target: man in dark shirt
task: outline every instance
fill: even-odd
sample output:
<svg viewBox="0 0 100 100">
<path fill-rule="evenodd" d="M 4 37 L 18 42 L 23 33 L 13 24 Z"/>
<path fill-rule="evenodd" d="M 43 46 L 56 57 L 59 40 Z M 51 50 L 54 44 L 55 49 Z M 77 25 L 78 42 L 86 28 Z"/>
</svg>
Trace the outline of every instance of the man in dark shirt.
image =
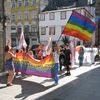
<svg viewBox="0 0 100 100">
<path fill-rule="evenodd" d="M 65 45 L 65 51 L 64 49 L 62 53 L 64 56 L 64 64 L 66 67 L 67 71 L 66 76 L 70 76 L 71 75 L 69 65 L 71 65 L 71 52 L 68 48 L 68 44 Z"/>
</svg>

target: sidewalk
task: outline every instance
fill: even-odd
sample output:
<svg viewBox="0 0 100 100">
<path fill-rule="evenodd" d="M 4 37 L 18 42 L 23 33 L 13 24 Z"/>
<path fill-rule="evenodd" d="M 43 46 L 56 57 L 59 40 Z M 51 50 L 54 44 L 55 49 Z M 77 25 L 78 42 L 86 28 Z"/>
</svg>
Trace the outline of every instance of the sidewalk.
<svg viewBox="0 0 100 100">
<path fill-rule="evenodd" d="M 55 86 L 52 84 L 54 84 L 54 80 L 52 79 L 40 77 L 34 76 L 26 78 L 24 78 L 20 76 L 15 76 L 13 83 L 14 83 L 14 86 L 8 87 L 6 87 L 7 76 L 1 75 L 0 76 L 0 100 L 100 100 L 100 64 L 96 64 L 94 65 L 90 65 L 92 66 L 85 65 L 81 67 L 77 67 L 77 65 L 73 68 L 71 70 L 71 76 L 65 76 L 66 71 L 63 68 L 63 71 L 59 71 L 58 75 L 59 79 L 59 85 Z"/>
</svg>

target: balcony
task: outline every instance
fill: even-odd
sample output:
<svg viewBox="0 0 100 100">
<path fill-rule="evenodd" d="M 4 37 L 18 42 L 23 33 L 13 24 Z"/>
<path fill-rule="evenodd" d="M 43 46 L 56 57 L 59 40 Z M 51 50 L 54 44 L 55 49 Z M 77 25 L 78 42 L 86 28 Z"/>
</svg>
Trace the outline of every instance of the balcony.
<svg viewBox="0 0 100 100">
<path fill-rule="evenodd" d="M 24 35 L 25 37 L 29 36 L 32 37 L 33 36 L 38 37 L 38 32 L 25 32 Z M 15 32 L 17 33 L 11 33 L 11 36 L 15 37 L 13 36 L 15 36 L 19 37 L 21 33 L 19 32 Z"/>
</svg>

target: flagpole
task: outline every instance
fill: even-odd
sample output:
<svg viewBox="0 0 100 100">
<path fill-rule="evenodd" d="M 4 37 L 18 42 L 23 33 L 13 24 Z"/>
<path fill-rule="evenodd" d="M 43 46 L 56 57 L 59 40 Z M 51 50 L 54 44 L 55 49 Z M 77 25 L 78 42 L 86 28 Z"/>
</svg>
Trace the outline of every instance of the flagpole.
<svg viewBox="0 0 100 100">
<path fill-rule="evenodd" d="M 63 34 L 61 34 L 57 42 L 58 43 L 62 35 Z"/>
</svg>

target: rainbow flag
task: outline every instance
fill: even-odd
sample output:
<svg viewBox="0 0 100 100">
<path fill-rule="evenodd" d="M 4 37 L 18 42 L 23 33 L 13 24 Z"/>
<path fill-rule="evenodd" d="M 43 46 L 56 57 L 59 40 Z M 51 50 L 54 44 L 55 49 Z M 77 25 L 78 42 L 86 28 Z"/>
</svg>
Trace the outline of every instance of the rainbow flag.
<svg viewBox="0 0 100 100">
<path fill-rule="evenodd" d="M 31 56 L 26 53 L 16 53 L 17 56 L 14 60 L 13 58 L 15 69 L 18 73 L 19 72 L 26 74 L 40 76 L 42 77 L 55 78 L 55 73 L 56 75 L 55 68 L 55 64 L 54 59 L 52 54 L 48 56 L 42 60 L 41 61 L 37 61 L 37 60 L 32 58 Z"/>
<path fill-rule="evenodd" d="M 95 22 L 93 22 L 88 18 L 80 14 L 75 11 L 74 10 L 70 17 L 68 22 L 65 27 L 62 33 L 63 34 L 68 35 L 79 38 L 80 39 L 86 41 L 90 40 L 92 38 L 92 34 L 93 34 L 97 26 L 97 25 L 93 23 Z"/>
</svg>

